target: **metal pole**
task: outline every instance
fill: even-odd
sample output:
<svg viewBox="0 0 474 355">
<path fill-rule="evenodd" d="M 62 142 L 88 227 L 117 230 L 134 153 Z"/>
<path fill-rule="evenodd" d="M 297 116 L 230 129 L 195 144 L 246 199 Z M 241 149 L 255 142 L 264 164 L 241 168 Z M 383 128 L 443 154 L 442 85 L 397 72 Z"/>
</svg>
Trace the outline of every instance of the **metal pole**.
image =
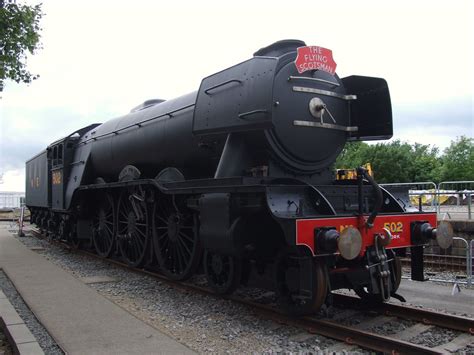
<svg viewBox="0 0 474 355">
<path fill-rule="evenodd" d="M 437 219 L 441 218 L 440 217 L 440 205 L 439 201 L 440 193 L 440 187 L 442 183 L 440 183 L 436 188 L 435 193 L 436 203 Z"/>
<path fill-rule="evenodd" d="M 23 231 L 24 217 L 25 208 L 23 205 L 20 210 L 20 216 L 18 221 L 19 225 L 19 229 L 18 234 L 19 237 L 23 237 L 25 236 Z"/>
<path fill-rule="evenodd" d="M 453 240 L 458 240 L 463 242 L 466 248 L 466 275 L 467 285 L 470 286 L 471 282 L 472 271 L 471 262 L 471 254 L 472 240 L 469 244 L 466 239 L 459 237 L 454 237 Z"/>
<path fill-rule="evenodd" d="M 474 245 L 474 239 L 470 241 L 469 247 L 467 253 L 467 258 L 468 258 L 467 262 L 469 270 L 468 269 L 467 280 L 467 285 L 469 288 L 472 284 L 472 271 L 473 267 L 472 262 L 472 256 Z"/>
<path fill-rule="evenodd" d="M 471 219 L 471 210 L 472 198 L 472 194 L 469 192 L 467 197 L 468 201 L 467 200 L 468 204 L 468 219 Z"/>
</svg>

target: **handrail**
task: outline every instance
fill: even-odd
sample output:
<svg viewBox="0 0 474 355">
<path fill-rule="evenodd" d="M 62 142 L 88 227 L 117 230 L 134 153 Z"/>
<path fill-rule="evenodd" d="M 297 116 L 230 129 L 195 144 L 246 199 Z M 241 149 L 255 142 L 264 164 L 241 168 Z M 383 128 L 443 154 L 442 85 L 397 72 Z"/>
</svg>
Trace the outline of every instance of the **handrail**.
<svg viewBox="0 0 474 355">
<path fill-rule="evenodd" d="M 140 121 L 123 127 L 117 130 L 111 131 L 98 136 L 92 137 L 86 140 L 77 143 L 77 147 L 81 145 L 86 144 L 91 141 L 95 141 L 106 136 L 113 135 L 118 135 L 119 133 L 120 132 L 133 127 L 138 127 L 138 128 L 142 127 L 143 124 L 166 116 L 173 117 L 173 114 L 191 107 L 195 106 L 195 104 L 194 103 L 176 109 L 159 115 L 157 116 Z"/>
</svg>

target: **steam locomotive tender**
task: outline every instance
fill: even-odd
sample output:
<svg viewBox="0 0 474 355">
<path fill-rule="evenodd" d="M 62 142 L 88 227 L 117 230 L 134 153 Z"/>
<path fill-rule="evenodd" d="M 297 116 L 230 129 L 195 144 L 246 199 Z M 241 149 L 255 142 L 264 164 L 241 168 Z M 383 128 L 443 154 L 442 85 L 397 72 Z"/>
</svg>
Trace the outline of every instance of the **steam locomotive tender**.
<svg viewBox="0 0 474 355">
<path fill-rule="evenodd" d="M 317 311 L 333 289 L 352 288 L 363 298 L 384 301 L 395 295 L 402 275 L 397 255 L 410 247 L 415 275 L 422 275 L 422 247 L 431 239 L 437 239 L 440 245 L 448 247 L 453 233 L 448 224 L 437 225 L 436 214 L 420 212 L 409 207 L 406 196 L 396 195 L 379 186 L 363 168 L 357 169 L 357 179 L 337 180 L 332 168 L 336 158 L 348 141 L 387 139 L 392 136 L 391 102 L 387 85 L 384 79 L 359 76 L 340 78 L 324 64 L 331 52 L 319 47 L 307 47 L 303 41 L 284 40 L 258 50 L 251 59 L 203 79 L 198 91 L 170 100 L 149 100 L 122 117 L 85 127 L 55 142 L 26 163 L 26 203 L 31 212 L 32 222 L 75 247 L 92 248 L 102 257 L 119 257 L 133 267 L 157 264 L 164 275 L 175 280 L 183 280 L 204 271 L 209 285 L 218 293 L 230 293 L 239 285 L 261 277 L 271 280 L 282 306 L 297 315 Z M 323 50 L 326 56 L 296 56 Z"/>
</svg>

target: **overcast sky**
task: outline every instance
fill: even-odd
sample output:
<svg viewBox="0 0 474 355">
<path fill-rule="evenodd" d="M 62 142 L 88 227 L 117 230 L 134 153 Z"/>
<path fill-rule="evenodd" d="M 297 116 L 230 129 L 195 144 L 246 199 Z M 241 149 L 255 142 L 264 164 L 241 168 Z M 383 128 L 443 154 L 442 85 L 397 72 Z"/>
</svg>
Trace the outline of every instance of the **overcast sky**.
<svg viewBox="0 0 474 355">
<path fill-rule="evenodd" d="M 433 145 L 443 149 L 459 135 L 473 136 L 474 78 L 473 68 L 474 50 L 474 7 L 471 1 L 296 1 L 133 1 L 43 1 L 42 39 L 43 49 L 29 59 L 29 68 L 42 76 L 30 86 L 7 82 L 0 103 L 0 171 L 4 176 L 0 191 L 24 191 L 24 162 L 55 140 L 91 123 L 101 122 L 125 113 L 146 99 L 155 98 L 169 99 L 197 89 L 203 77 L 250 58 L 253 52 L 278 40 L 291 38 L 304 40 L 308 45 L 317 45 L 332 49 L 339 76 L 360 75 L 383 77 L 388 81 L 393 107 L 394 139 Z"/>
</svg>

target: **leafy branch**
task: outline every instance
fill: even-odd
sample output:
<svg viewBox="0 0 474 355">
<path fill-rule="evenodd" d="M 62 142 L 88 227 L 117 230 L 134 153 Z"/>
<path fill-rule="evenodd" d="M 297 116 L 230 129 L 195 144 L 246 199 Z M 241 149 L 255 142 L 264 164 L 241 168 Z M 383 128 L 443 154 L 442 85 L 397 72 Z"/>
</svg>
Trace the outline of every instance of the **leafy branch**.
<svg viewBox="0 0 474 355">
<path fill-rule="evenodd" d="M 41 33 L 40 21 L 43 15 L 41 8 L 41 4 L 30 6 L 23 4 L 19 4 L 12 0 L 8 1 L 0 0 L 0 91 L 3 91 L 4 81 L 8 79 L 12 80 L 18 83 L 22 82 L 26 83 L 30 83 L 39 77 L 39 75 L 33 74 L 28 71 L 26 64 L 28 55 L 33 54 L 40 48 L 40 31 Z"/>
</svg>

